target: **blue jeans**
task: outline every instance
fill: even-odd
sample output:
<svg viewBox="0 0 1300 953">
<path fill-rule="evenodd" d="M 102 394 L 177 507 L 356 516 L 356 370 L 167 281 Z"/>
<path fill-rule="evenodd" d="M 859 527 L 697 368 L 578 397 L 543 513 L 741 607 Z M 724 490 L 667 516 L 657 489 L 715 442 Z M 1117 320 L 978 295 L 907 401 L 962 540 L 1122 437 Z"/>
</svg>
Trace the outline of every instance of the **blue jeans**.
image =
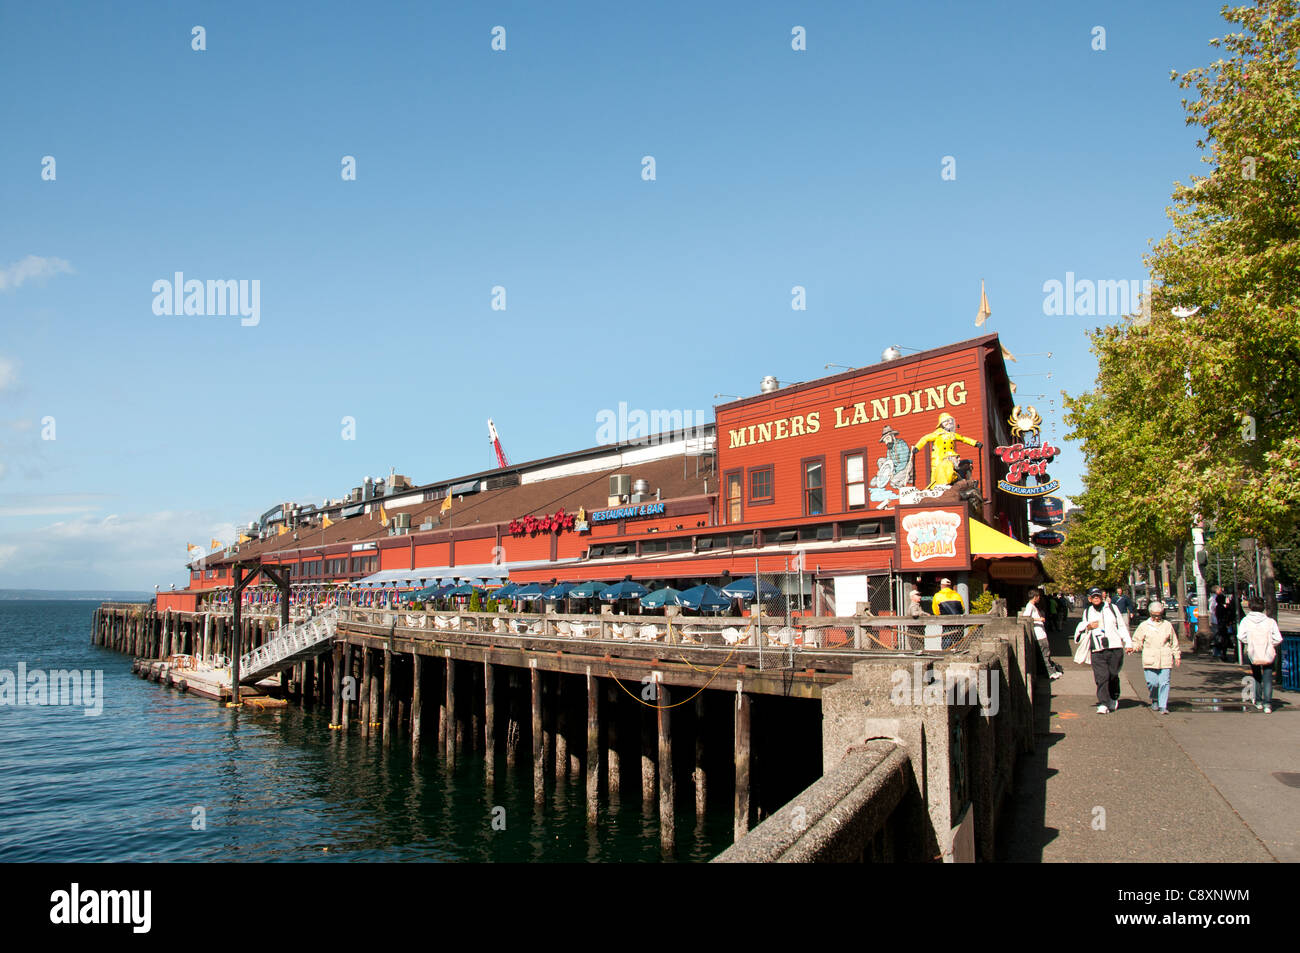
<svg viewBox="0 0 1300 953">
<path fill-rule="evenodd" d="M 1144 669 L 1144 673 L 1151 700 L 1157 709 L 1166 710 L 1171 681 L 1171 669 Z"/>
<path fill-rule="evenodd" d="M 1252 674 L 1255 680 L 1256 693 L 1255 698 L 1257 703 L 1271 706 L 1272 696 L 1273 663 L 1265 665 L 1251 665 Z"/>
</svg>

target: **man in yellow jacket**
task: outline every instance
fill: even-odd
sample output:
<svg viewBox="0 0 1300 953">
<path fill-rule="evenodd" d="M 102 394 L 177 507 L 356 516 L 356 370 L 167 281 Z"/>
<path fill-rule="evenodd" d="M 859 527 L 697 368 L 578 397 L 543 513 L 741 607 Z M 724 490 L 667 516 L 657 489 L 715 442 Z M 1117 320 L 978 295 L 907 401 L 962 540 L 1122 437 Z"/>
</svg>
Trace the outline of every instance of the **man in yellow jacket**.
<svg viewBox="0 0 1300 953">
<path fill-rule="evenodd" d="M 960 441 L 978 448 L 982 447 L 982 442 L 967 437 L 958 433 L 955 418 L 950 414 L 944 413 L 939 416 L 937 428 L 917 441 L 913 449 L 913 453 L 918 453 L 925 444 L 931 444 L 930 481 L 927 488 L 952 485 L 956 478 L 955 469 L 958 459 L 955 447 L 956 442 Z"/>
<path fill-rule="evenodd" d="M 932 614 L 937 615 L 965 615 L 965 605 L 960 593 L 953 589 L 951 580 L 943 577 L 940 581 L 941 589 L 932 597 Z"/>
</svg>

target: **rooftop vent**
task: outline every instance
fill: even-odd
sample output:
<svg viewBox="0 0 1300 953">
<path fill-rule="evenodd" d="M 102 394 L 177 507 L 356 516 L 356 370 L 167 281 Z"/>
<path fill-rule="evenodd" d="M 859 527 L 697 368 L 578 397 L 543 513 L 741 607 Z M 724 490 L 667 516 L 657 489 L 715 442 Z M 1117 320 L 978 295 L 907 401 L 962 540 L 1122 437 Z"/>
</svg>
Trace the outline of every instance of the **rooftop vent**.
<svg viewBox="0 0 1300 953">
<path fill-rule="evenodd" d="M 896 346 L 891 346 L 882 351 L 882 361 L 887 362 L 896 360 L 902 356 L 901 350 Z"/>
<path fill-rule="evenodd" d="M 763 378 L 760 387 L 761 393 L 771 393 L 779 388 L 779 382 L 773 375 L 768 375 Z"/>
</svg>

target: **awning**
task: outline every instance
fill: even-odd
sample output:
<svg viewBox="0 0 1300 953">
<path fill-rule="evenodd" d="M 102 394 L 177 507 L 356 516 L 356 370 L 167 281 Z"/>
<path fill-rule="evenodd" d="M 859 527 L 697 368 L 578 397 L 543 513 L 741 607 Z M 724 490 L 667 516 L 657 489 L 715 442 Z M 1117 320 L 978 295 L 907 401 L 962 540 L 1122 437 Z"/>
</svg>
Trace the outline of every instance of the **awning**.
<svg viewBox="0 0 1300 953">
<path fill-rule="evenodd" d="M 419 585 L 421 579 L 426 580 L 426 586 L 436 580 L 472 581 L 476 583 L 483 581 L 490 585 L 496 580 L 505 579 L 513 570 L 546 566 L 556 566 L 579 561 L 578 559 L 557 561 L 541 560 L 500 564 L 470 564 L 451 566 L 418 567 L 414 569 L 382 570 L 349 584 L 355 586 Z"/>
<path fill-rule="evenodd" d="M 973 519 L 969 523 L 971 557 L 976 558 L 1038 558 L 1038 552 L 1033 546 L 1019 542 L 995 529 Z"/>
</svg>

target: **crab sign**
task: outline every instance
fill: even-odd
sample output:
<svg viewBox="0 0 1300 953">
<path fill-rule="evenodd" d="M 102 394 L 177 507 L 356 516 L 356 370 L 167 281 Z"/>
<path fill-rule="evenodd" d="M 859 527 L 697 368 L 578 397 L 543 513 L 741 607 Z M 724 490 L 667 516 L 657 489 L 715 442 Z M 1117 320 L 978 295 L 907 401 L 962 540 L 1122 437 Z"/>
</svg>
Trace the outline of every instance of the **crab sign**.
<svg viewBox="0 0 1300 953">
<path fill-rule="evenodd" d="M 1041 427 L 1042 419 L 1037 410 L 1031 405 L 1015 405 L 1008 419 L 1012 434 L 1019 440 L 1023 441 L 1025 434 L 1038 431 Z"/>
</svg>

